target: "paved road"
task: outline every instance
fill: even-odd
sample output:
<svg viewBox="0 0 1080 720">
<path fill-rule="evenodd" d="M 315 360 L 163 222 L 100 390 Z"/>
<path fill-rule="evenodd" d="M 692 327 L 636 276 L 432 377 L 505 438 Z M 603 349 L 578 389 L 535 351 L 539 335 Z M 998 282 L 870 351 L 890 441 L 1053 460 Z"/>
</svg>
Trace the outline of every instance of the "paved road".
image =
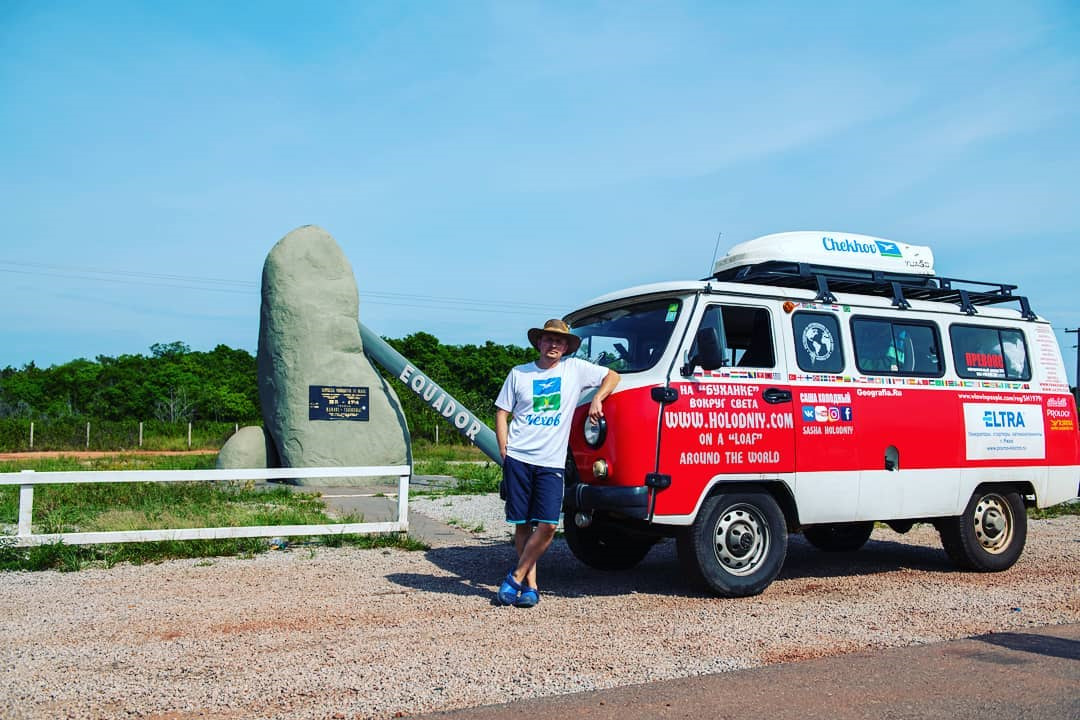
<svg viewBox="0 0 1080 720">
<path fill-rule="evenodd" d="M 723 718 L 727 720 L 850 720 L 867 718 L 894 720 L 970 719 L 975 720 L 1080 720 L 1080 624 L 1034 628 L 1024 632 L 1006 632 L 941 643 L 826 658 L 713 675 L 418 716 L 424 718 L 491 720 L 507 718 L 571 718 L 575 720 L 625 720 L 643 718 Z"/>
</svg>

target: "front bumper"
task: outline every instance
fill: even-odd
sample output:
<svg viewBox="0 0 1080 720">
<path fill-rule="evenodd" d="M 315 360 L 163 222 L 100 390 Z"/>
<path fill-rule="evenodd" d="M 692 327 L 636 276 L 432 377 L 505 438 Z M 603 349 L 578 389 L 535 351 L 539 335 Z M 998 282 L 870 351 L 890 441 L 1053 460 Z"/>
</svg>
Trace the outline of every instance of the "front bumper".
<svg viewBox="0 0 1080 720">
<path fill-rule="evenodd" d="M 579 482 L 567 486 L 564 496 L 564 512 L 589 511 L 604 511 L 643 521 L 649 517 L 650 488 L 643 486 L 630 487 L 622 486 L 598 486 Z"/>
</svg>

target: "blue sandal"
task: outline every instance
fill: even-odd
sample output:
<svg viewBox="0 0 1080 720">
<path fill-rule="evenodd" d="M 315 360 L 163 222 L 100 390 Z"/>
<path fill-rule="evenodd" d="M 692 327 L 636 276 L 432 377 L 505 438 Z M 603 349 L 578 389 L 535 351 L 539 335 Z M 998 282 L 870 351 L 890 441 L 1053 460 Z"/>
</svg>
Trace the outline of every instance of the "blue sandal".
<svg viewBox="0 0 1080 720">
<path fill-rule="evenodd" d="M 522 589 L 520 596 L 516 602 L 514 603 L 516 607 L 525 608 L 533 607 L 539 603 L 540 597 L 537 589 L 527 586 Z"/>
<path fill-rule="evenodd" d="M 519 583 L 515 581 L 511 571 L 502 583 L 497 593 L 499 602 L 504 605 L 512 605 L 517 603 L 519 594 L 523 592 L 524 588 Z"/>
</svg>

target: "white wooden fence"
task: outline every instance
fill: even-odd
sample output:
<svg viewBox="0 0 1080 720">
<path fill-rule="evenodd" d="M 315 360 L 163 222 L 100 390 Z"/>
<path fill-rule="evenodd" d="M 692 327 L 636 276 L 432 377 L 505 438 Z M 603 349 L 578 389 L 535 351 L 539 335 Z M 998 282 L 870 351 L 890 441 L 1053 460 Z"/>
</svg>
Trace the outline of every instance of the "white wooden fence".
<svg viewBox="0 0 1080 720">
<path fill-rule="evenodd" d="M 68 544 L 87 544 L 175 540 L 343 534 L 366 534 L 408 532 L 408 489 L 411 467 L 407 465 L 400 466 L 198 470 L 86 471 L 38 472 L 26 469 L 18 473 L 0 473 L 0 485 L 16 485 L 20 486 L 18 529 L 16 535 L 0 535 L 0 539 L 14 537 L 16 546 L 27 546 L 61 542 Z M 397 521 L 300 525 L 200 528 L 36 534 L 32 532 L 33 495 L 35 485 L 56 484 L 135 482 L 175 482 L 350 477 L 375 477 L 380 476 L 398 476 Z"/>
</svg>

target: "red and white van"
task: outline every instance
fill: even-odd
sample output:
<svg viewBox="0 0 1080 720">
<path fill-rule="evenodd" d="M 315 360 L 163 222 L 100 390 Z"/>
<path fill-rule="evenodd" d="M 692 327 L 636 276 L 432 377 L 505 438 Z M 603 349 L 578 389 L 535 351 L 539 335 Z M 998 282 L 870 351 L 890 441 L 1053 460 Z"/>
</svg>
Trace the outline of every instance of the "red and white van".
<svg viewBox="0 0 1080 720">
<path fill-rule="evenodd" d="M 681 564 L 720 596 L 759 594 L 775 579 L 785 559 L 789 532 L 800 532 L 822 550 L 854 550 L 867 541 L 876 520 L 904 533 L 916 522 L 933 522 L 951 559 L 963 569 L 1003 571 L 1016 561 L 1026 541 L 1026 507 L 1054 505 L 1077 495 L 1080 478 L 1080 437 L 1076 409 L 1053 330 L 1010 285 L 957 280 L 934 275 L 931 249 L 860 235 L 824 232 L 789 232 L 762 237 L 734 246 L 706 280 L 651 284 L 605 295 L 564 318 L 583 340 L 578 355 L 620 372 L 623 381 L 606 403 L 602 424 L 587 423 L 588 396 L 575 414 L 567 476 L 565 535 L 574 554 L 587 565 L 604 569 L 632 568 L 663 537 L 675 537 Z"/>
</svg>

